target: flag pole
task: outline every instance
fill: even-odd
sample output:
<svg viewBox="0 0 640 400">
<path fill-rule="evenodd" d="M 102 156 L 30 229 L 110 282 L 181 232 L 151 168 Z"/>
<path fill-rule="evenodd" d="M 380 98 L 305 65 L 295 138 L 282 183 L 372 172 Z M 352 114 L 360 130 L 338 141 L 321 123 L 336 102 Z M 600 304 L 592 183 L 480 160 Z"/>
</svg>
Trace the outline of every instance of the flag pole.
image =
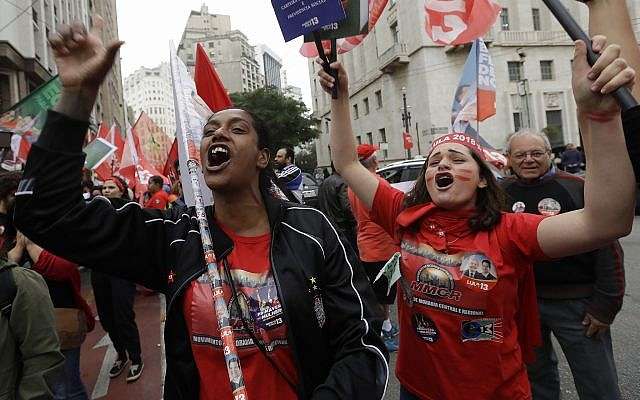
<svg viewBox="0 0 640 400">
<path fill-rule="evenodd" d="M 223 346 L 223 352 L 232 393 L 234 399 L 249 400 L 245 386 L 244 378 L 235 342 L 234 334 L 230 324 L 230 314 L 223 293 L 222 280 L 219 271 L 217 258 L 214 252 L 213 242 L 206 214 L 198 172 L 201 171 L 199 152 L 196 147 L 193 135 L 194 129 L 202 129 L 202 127 L 191 126 L 190 118 L 183 118 L 184 125 L 180 123 L 182 130 L 181 140 L 188 158 L 186 162 L 195 202 L 195 210 L 199 226 L 204 260 L 207 266 L 207 271 L 213 295 L 214 308 Z M 175 58 L 175 52 L 172 44 L 170 56 L 174 90 L 174 96 L 176 103 L 176 113 L 185 106 L 188 100 L 182 90 L 185 86 Z M 237 364 L 238 378 L 233 376 L 237 374 L 232 371 L 232 363 Z"/>
<path fill-rule="evenodd" d="M 475 52 L 476 66 L 475 64 L 476 72 L 476 129 L 476 138 L 475 138 L 478 143 L 480 142 L 480 131 L 479 127 L 480 125 L 480 121 L 478 117 L 479 113 L 479 96 L 478 98 L 479 90 L 479 45 L 480 45 L 479 40 L 481 39 L 476 38 L 474 43 L 475 45 Z"/>
</svg>

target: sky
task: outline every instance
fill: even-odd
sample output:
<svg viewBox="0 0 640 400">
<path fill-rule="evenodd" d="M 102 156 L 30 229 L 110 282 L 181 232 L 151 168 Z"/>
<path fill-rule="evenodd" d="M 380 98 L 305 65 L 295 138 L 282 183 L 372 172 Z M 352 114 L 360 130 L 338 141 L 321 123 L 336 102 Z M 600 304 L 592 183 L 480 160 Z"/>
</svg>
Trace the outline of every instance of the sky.
<svg viewBox="0 0 640 400">
<path fill-rule="evenodd" d="M 251 45 L 265 44 L 283 59 L 289 85 L 301 87 L 306 106 L 311 108 L 311 100 L 307 61 L 298 51 L 302 43 L 301 37 L 285 43 L 270 1 L 266 0 L 177 0 L 119 0 L 117 4 L 119 38 L 126 42 L 121 51 L 121 63 L 123 79 L 142 66 L 152 68 L 169 59 L 169 43 L 172 39 L 177 48 L 191 10 L 200 10 L 203 3 L 207 5 L 210 14 L 222 14 L 231 16 L 231 28 L 242 31 L 248 38 Z"/>
</svg>

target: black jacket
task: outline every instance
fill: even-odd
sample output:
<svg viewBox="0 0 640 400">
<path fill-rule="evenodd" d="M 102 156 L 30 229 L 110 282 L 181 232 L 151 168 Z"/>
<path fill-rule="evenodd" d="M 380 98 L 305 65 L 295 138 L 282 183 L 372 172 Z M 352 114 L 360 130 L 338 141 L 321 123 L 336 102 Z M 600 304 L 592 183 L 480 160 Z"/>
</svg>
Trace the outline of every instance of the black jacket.
<svg viewBox="0 0 640 400">
<path fill-rule="evenodd" d="M 625 284 L 622 247 L 615 240 L 612 244 L 596 250 L 547 262 L 539 262 L 534 264 L 535 277 L 538 297 L 550 299 L 565 299 L 588 298 L 587 311 L 602 322 L 612 323 L 616 315 L 620 311 L 623 301 Z M 508 195 L 507 207 L 510 212 L 516 202 L 524 203 L 524 212 L 535 214 L 539 214 L 540 203 L 545 199 L 552 199 L 559 208 L 560 214 L 584 208 L 584 182 L 581 178 L 562 171 L 546 175 L 537 182 L 529 184 L 512 177 L 499 182 Z"/>
<path fill-rule="evenodd" d="M 84 155 L 80 148 L 88 123 L 73 120 L 51 111 L 41 136 L 32 148 L 21 184 L 16 195 L 16 226 L 35 242 L 55 253 L 83 265 L 136 282 L 165 294 L 167 298 L 167 317 L 165 329 L 167 367 L 165 399 L 198 399 L 200 383 L 181 306 L 183 291 L 189 283 L 205 272 L 198 222 L 194 208 L 175 207 L 167 211 L 143 209 L 134 203 L 121 204 L 99 197 L 87 203 L 82 199 L 80 184 Z M 272 199 L 265 199 L 271 226 L 271 266 L 286 318 L 289 340 L 298 372 L 300 398 L 327 399 L 379 399 L 383 397 L 388 379 L 387 355 L 379 335 L 381 321 L 374 311 L 377 306 L 367 279 L 354 254 L 345 248 L 335 230 L 322 213 L 313 209 Z M 234 244 L 216 225 L 210 222 L 215 251 L 219 261 L 231 252 Z M 322 325 L 314 309 L 314 296 L 311 279 L 316 277 L 327 321 Z M 207 211 L 209 222 L 213 212 L 210 207 Z"/>
</svg>

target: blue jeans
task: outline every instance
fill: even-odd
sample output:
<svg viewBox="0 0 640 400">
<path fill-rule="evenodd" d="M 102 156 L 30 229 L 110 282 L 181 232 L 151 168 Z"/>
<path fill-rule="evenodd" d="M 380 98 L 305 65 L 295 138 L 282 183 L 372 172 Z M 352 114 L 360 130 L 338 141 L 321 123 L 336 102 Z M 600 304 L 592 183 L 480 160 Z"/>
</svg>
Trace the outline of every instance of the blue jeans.
<svg viewBox="0 0 640 400">
<path fill-rule="evenodd" d="M 54 388 L 54 400 L 89 400 L 84 386 L 80 376 L 80 348 L 74 348 L 76 349 L 63 350 L 62 352 L 65 357 L 64 376 Z"/>
<path fill-rule="evenodd" d="M 400 396 L 399 400 L 420 400 L 419 398 L 408 391 L 402 386 L 401 385 L 400 392 Z"/>
<path fill-rule="evenodd" d="M 528 366 L 528 374 L 531 385 L 534 400 L 560 400 L 560 380 L 557 366 L 558 362 L 551 340 L 551 332 L 556 337 L 570 366 L 578 394 L 581 400 L 617 400 L 621 398 L 613 354 L 611 337 L 609 329 L 600 337 L 589 338 L 585 336 L 586 328 L 582 324 L 586 311 L 586 304 L 588 299 L 564 300 L 538 299 L 541 323 L 543 346 L 536 349 L 536 362 Z"/>
</svg>

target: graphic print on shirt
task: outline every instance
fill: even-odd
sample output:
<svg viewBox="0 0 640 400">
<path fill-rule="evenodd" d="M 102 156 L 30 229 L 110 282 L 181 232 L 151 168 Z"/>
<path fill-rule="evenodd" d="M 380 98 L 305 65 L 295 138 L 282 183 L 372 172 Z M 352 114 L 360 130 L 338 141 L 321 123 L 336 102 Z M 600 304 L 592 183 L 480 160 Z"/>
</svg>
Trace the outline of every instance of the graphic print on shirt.
<svg viewBox="0 0 640 400">
<path fill-rule="evenodd" d="M 494 263 L 482 253 L 466 253 L 462 260 L 460 267 L 460 271 L 463 277 L 462 281 L 464 285 L 475 291 L 489 291 L 497 284 L 497 274 Z"/>
<path fill-rule="evenodd" d="M 512 207 L 512 211 L 515 213 L 521 213 L 525 211 L 526 207 L 525 203 L 521 201 L 518 201 L 514 203 Z"/>
<path fill-rule="evenodd" d="M 502 323 L 502 318 L 485 318 L 483 319 L 478 319 L 474 320 L 462 321 L 461 326 L 461 338 L 462 342 L 473 341 L 490 341 L 502 343 L 503 342 Z"/>
<path fill-rule="evenodd" d="M 288 345 L 284 323 L 282 308 L 273 276 L 268 270 L 263 273 L 254 273 L 236 268 L 230 271 L 237 290 L 237 296 L 231 296 L 231 289 L 226 279 L 223 278 L 224 297 L 228 305 L 229 319 L 229 324 L 234 331 L 237 346 L 239 350 L 255 346 L 251 337 L 246 331 L 243 317 L 247 326 L 259 341 L 264 344 L 267 351 L 272 352 L 277 346 Z M 194 343 L 210 345 L 217 348 L 222 348 L 222 343 L 216 318 L 212 313 L 208 313 L 210 317 L 194 320 L 192 328 L 193 334 L 192 339 Z M 198 304 L 213 304 L 213 298 L 208 274 L 204 274 L 198 279 L 194 289 L 194 304 L 197 298 Z M 220 313 L 224 310 L 217 309 L 215 313 Z"/>
<path fill-rule="evenodd" d="M 460 253 L 451 255 L 438 252 L 428 245 L 421 243 L 417 245 L 404 240 L 402 244 L 402 256 L 400 285 L 405 303 L 412 308 L 420 306 L 439 311 L 466 317 L 484 317 L 488 299 L 488 292 L 495 287 L 498 282 L 498 276 L 495 264 L 485 255 L 481 253 Z M 435 340 L 423 339 L 424 334 L 418 331 L 418 324 L 414 320 L 415 333 L 424 340 L 435 342 Z M 420 311 L 416 309 L 412 312 L 415 317 Z M 439 335 L 436 329 L 433 335 L 436 339 Z"/>
<path fill-rule="evenodd" d="M 561 210 L 561 206 L 559 202 L 552 198 L 543 198 L 538 204 L 538 210 L 541 215 L 549 216 L 553 216 L 559 214 Z"/>
</svg>

